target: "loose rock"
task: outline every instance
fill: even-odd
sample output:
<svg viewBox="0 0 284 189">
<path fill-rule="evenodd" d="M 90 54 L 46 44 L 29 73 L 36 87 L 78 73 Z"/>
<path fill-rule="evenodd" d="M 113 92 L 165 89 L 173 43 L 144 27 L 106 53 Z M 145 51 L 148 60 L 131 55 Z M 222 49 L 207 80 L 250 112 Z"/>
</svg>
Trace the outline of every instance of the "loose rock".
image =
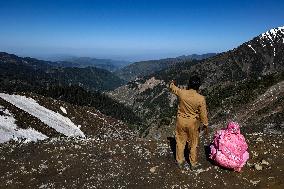
<svg viewBox="0 0 284 189">
<path fill-rule="evenodd" d="M 152 167 L 150 170 L 151 173 L 153 173 L 157 170 L 155 169 L 159 166 L 154 166 L 156 167 Z"/>
<path fill-rule="evenodd" d="M 265 160 L 263 159 L 261 162 L 262 165 L 267 165 L 268 167 L 269 163 Z"/>
<path fill-rule="evenodd" d="M 255 169 L 259 171 L 260 169 L 261 171 L 263 167 L 259 164 L 256 164 L 254 165 Z"/>
</svg>

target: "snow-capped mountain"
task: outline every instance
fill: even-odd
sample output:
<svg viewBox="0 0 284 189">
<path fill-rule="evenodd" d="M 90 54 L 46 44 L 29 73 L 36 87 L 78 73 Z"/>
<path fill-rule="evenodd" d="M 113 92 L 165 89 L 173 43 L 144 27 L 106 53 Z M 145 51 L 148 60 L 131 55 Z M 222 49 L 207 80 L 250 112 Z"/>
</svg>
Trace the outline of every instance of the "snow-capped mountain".
<svg viewBox="0 0 284 189">
<path fill-rule="evenodd" d="M 263 42 L 267 41 L 271 43 L 271 47 L 275 41 L 279 41 L 283 43 L 284 43 L 284 26 L 281 27 L 275 28 L 270 30 L 266 32 L 261 34 L 259 37 L 262 42 Z"/>
<path fill-rule="evenodd" d="M 284 26 L 282 27 L 275 28 L 261 34 L 253 40 L 248 42 L 248 46 L 256 53 L 258 52 L 253 48 L 252 43 L 254 42 L 258 42 L 254 45 L 259 45 L 259 43 L 262 47 L 271 46 L 269 47 L 274 47 L 274 57 L 275 55 L 275 49 L 274 45 L 278 43 L 284 43 Z"/>
<path fill-rule="evenodd" d="M 247 45 L 248 49 L 255 54 L 254 57 L 256 57 L 256 61 L 258 61 L 257 65 L 261 70 L 262 74 L 267 74 L 275 72 L 281 70 L 283 70 L 283 65 L 284 57 L 283 59 L 284 49 L 284 26 L 281 27 L 275 28 L 274 28 L 267 31 L 254 38 L 243 45 Z"/>
</svg>

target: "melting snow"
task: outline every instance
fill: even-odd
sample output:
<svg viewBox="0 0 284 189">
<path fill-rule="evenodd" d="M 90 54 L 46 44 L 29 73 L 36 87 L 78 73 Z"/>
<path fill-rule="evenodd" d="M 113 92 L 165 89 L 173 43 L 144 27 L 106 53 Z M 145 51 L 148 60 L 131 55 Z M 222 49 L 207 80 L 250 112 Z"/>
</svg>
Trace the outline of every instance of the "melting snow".
<svg viewBox="0 0 284 189">
<path fill-rule="evenodd" d="M 278 33 L 284 34 L 284 26 L 276 28 L 270 30 L 266 32 L 261 34 L 260 38 L 263 39 L 270 39 L 272 41 L 276 38 Z"/>
<path fill-rule="evenodd" d="M 273 48 L 274 54 L 275 57 L 275 48 Z"/>
<path fill-rule="evenodd" d="M 67 136 L 76 136 L 85 137 L 84 133 L 68 118 L 61 115 L 61 114 L 57 113 L 45 108 L 45 107 L 39 105 L 34 99 L 25 97 L 26 96 L 15 95 L 11 95 L 3 93 L 0 93 L 0 97 L 14 105 L 19 108 L 25 111 L 41 120 L 44 123 L 53 128 L 57 131 Z"/>
<path fill-rule="evenodd" d="M 256 53 L 255 49 L 250 45 L 247 46 L 249 47 Z"/>
<path fill-rule="evenodd" d="M 15 119 L 6 108 L 4 111 L 2 107 L 0 107 L 0 111 L 4 114 L 2 115 L 0 115 L 0 143 L 3 143 L 8 141 L 11 140 L 26 139 L 25 142 L 41 140 L 48 138 L 47 136 L 31 128 L 27 129 L 19 129 L 15 123 L 16 120 Z"/>
<path fill-rule="evenodd" d="M 63 113 L 66 114 L 67 114 L 67 112 L 65 108 L 61 106 L 60 108 Z"/>
</svg>

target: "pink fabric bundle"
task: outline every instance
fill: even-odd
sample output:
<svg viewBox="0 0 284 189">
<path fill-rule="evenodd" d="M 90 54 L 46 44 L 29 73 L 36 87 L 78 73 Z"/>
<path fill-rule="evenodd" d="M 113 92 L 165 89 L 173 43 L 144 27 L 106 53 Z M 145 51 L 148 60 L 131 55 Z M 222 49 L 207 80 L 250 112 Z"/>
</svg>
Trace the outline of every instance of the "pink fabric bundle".
<svg viewBox="0 0 284 189">
<path fill-rule="evenodd" d="M 237 122 L 230 122 L 227 127 L 227 128 L 217 131 L 214 136 L 213 142 L 210 146 L 211 153 L 210 155 L 210 159 L 214 160 L 214 162 L 221 166 L 226 168 L 233 169 L 236 171 L 240 172 L 242 167 L 244 166 L 246 162 L 249 158 L 249 154 L 247 151 L 248 146 L 243 135 L 240 132 L 240 128 Z"/>
</svg>

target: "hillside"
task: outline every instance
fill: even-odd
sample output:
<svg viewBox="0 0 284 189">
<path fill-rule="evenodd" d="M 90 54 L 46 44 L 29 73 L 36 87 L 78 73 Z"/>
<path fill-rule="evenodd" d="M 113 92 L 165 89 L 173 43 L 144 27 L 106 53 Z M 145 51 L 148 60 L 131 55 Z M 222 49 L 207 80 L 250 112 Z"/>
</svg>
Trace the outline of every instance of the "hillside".
<svg viewBox="0 0 284 189">
<path fill-rule="evenodd" d="M 52 62 L 44 61 L 31 58 L 22 58 L 12 54 L 1 52 L 0 55 L 0 65 L 1 87 L 6 86 L 6 88 L 32 87 L 37 86 L 44 87 L 57 82 L 57 85 L 78 85 L 83 87 L 88 90 L 109 90 L 114 89 L 124 83 L 124 81 L 120 79 L 112 73 L 106 70 L 101 69 L 93 67 L 79 68 L 67 68 L 55 66 L 53 65 L 56 63 Z"/>
<path fill-rule="evenodd" d="M 92 67 L 82 68 L 68 68 L 54 67 L 51 62 L 48 62 L 30 58 L 23 58 L 7 53 L 0 53 L 0 92 L 10 93 L 27 92 L 32 92 L 46 97 L 50 97 L 68 102 L 76 105 L 94 107 L 105 114 L 127 122 L 132 125 L 140 125 L 140 119 L 135 116 L 131 109 L 113 100 L 98 90 L 109 90 L 121 85 L 124 82 L 108 71 Z"/>
<path fill-rule="evenodd" d="M 116 60 L 108 59 L 102 59 L 86 57 L 69 57 L 71 58 L 66 58 L 62 60 L 54 62 L 55 67 L 56 66 L 65 67 L 74 67 L 83 68 L 90 67 L 94 67 L 110 71 L 111 72 L 116 71 L 121 68 L 131 63 L 129 62 Z"/>
<path fill-rule="evenodd" d="M 155 72 L 168 68 L 176 66 L 179 67 L 179 63 L 180 64 L 187 61 L 194 60 L 200 60 L 217 55 L 214 53 L 209 53 L 207 54 L 199 55 L 195 54 L 186 56 L 185 55 L 174 58 L 169 58 L 157 60 L 150 60 L 146 61 L 136 62 L 124 67 L 121 69 L 115 72 L 115 74 L 119 77 L 124 80 L 129 81 L 136 79 L 138 77 L 142 77 L 147 76 Z"/>
<path fill-rule="evenodd" d="M 167 84 L 171 80 L 176 80 L 180 86 L 185 85 L 190 75 L 195 74 L 200 75 L 203 81 L 201 93 L 206 96 L 212 125 L 223 125 L 226 120 L 234 119 L 239 120 L 245 124 L 257 125 L 264 122 L 273 124 L 280 128 L 283 121 L 283 93 L 275 93 L 275 98 L 273 103 L 263 103 L 266 105 L 257 110 L 263 114 L 253 114 L 255 110 L 250 110 L 254 118 L 246 122 L 239 117 L 244 109 L 254 105 L 261 96 L 274 87 L 283 85 L 284 75 L 284 65 L 283 61 L 284 53 L 284 27 L 279 27 L 268 31 L 258 36 L 234 49 L 200 61 L 194 62 L 185 62 L 176 67 L 172 67 L 131 82 L 110 92 L 109 95 L 132 108 L 139 116 L 146 120 L 148 125 L 145 129 L 144 135 L 152 138 L 164 138 L 172 132 L 175 123 L 176 97 L 169 93 Z M 274 111 L 276 103 L 279 110 Z M 272 119 L 273 116 L 281 118 L 279 119 Z M 254 122 L 256 118 L 259 122 Z M 268 112 L 274 112 L 273 114 Z"/>
</svg>

